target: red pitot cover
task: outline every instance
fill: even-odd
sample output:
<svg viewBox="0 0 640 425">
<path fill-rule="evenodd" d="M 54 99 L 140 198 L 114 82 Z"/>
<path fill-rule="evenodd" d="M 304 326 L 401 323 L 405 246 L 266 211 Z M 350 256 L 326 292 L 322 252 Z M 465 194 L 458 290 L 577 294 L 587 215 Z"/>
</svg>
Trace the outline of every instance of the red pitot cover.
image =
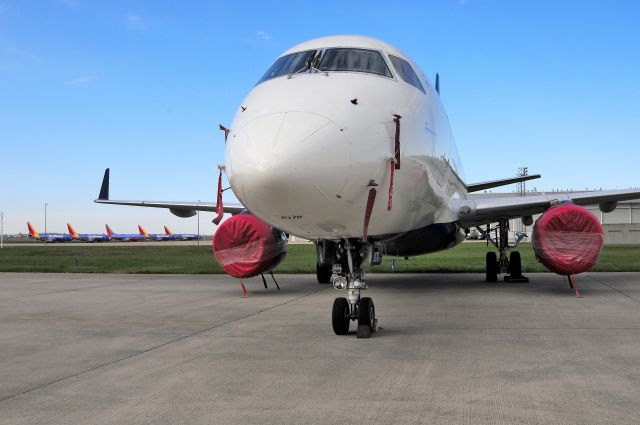
<svg viewBox="0 0 640 425">
<path fill-rule="evenodd" d="M 232 217 L 222 223 L 218 228 L 213 239 L 213 251 L 216 259 L 226 273 L 233 277 L 240 278 L 247 278 L 252 277 L 276 267 L 286 254 L 287 248 L 287 240 L 284 234 L 258 219 L 254 214 L 244 213 Z"/>
<path fill-rule="evenodd" d="M 602 250 L 604 237 L 602 226 L 594 215 L 585 208 L 572 204 L 564 204 L 550 208 L 535 222 L 532 241 L 535 253 L 540 262 L 550 270 L 561 275 L 571 275 L 581 273 L 590 269 L 595 265 Z"/>
</svg>

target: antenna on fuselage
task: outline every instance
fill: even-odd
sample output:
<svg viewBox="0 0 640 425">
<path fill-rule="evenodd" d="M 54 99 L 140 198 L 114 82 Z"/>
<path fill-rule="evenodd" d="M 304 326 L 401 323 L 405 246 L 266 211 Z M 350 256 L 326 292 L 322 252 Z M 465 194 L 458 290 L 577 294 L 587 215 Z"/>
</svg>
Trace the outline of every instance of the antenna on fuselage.
<svg viewBox="0 0 640 425">
<path fill-rule="evenodd" d="M 435 84 L 435 89 L 438 94 L 440 94 L 440 80 L 439 73 L 436 73 Z"/>
</svg>

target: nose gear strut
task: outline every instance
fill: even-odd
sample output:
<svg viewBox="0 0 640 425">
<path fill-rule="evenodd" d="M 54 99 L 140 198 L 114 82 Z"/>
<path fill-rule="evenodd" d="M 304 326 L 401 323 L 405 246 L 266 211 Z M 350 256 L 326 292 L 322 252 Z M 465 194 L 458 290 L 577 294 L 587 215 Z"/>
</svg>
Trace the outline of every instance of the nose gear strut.
<svg viewBox="0 0 640 425">
<path fill-rule="evenodd" d="M 357 338 L 369 338 L 377 329 L 377 322 L 373 300 L 368 297 L 361 297 L 361 290 L 368 289 L 364 279 L 364 273 L 361 266 L 368 253 L 369 245 L 361 240 L 345 240 L 336 244 L 337 261 L 333 266 L 332 283 L 337 290 L 347 290 L 347 297 L 340 297 L 335 299 L 332 314 L 332 324 L 334 332 L 338 335 L 348 334 L 350 321 L 358 321 Z"/>
</svg>

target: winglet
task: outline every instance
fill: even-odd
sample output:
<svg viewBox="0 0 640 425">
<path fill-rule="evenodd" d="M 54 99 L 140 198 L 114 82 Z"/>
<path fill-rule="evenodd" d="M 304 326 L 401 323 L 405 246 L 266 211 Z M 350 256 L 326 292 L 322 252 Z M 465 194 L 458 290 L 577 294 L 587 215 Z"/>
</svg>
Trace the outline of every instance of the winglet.
<svg viewBox="0 0 640 425">
<path fill-rule="evenodd" d="M 109 198 L 109 174 L 110 170 L 108 167 L 105 171 L 100 191 L 98 198 L 100 200 L 108 200 Z"/>
<path fill-rule="evenodd" d="M 79 235 L 75 230 L 70 223 L 67 223 L 67 228 L 68 226 L 69 233 L 74 239 L 78 239 L 79 237 Z"/>
<path fill-rule="evenodd" d="M 111 237 L 112 237 L 113 233 L 111 229 L 108 225 L 107 223 L 105 226 L 107 233 L 108 236 Z"/>
<path fill-rule="evenodd" d="M 138 225 L 139 233 L 146 238 L 150 237 L 149 236 L 148 231 L 147 233 L 141 225 Z"/>
<path fill-rule="evenodd" d="M 173 233 L 165 224 L 164 228 L 166 235 L 173 235 Z"/>
<path fill-rule="evenodd" d="M 34 238 L 38 238 L 39 236 L 39 234 L 35 229 L 30 222 L 27 222 L 29 232 L 30 236 Z"/>
</svg>

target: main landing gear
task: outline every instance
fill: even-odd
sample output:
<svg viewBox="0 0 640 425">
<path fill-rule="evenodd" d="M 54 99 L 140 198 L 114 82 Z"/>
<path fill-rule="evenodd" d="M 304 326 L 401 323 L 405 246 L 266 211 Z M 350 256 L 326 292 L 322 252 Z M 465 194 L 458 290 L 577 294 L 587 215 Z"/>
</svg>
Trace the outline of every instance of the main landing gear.
<svg viewBox="0 0 640 425">
<path fill-rule="evenodd" d="M 506 249 L 515 249 L 519 243 L 527 234 L 516 232 L 516 239 L 514 245 L 508 243 L 509 220 L 499 220 L 498 225 L 492 228 L 488 224 L 486 230 L 479 227 L 477 228 L 487 241 L 487 246 L 490 242 L 499 250 L 499 258 L 494 251 L 487 252 L 486 257 L 486 282 L 497 282 L 499 274 L 506 273 L 504 280 L 510 282 L 528 282 L 528 278 L 522 275 L 521 259 L 519 251 L 512 251 L 507 259 Z M 491 232 L 496 232 L 493 238 Z"/>
<path fill-rule="evenodd" d="M 377 329 L 377 322 L 373 300 L 369 297 L 361 297 L 361 291 L 367 288 L 361 266 L 369 251 L 369 245 L 359 240 L 345 240 L 337 243 L 326 241 L 318 241 L 318 262 L 317 275 L 319 283 L 325 283 L 327 263 L 331 265 L 331 274 L 330 279 L 336 289 L 347 291 L 347 297 L 339 297 L 334 300 L 332 312 L 332 326 L 336 335 L 344 335 L 348 334 L 351 321 L 357 321 L 357 338 L 369 338 Z"/>
</svg>

